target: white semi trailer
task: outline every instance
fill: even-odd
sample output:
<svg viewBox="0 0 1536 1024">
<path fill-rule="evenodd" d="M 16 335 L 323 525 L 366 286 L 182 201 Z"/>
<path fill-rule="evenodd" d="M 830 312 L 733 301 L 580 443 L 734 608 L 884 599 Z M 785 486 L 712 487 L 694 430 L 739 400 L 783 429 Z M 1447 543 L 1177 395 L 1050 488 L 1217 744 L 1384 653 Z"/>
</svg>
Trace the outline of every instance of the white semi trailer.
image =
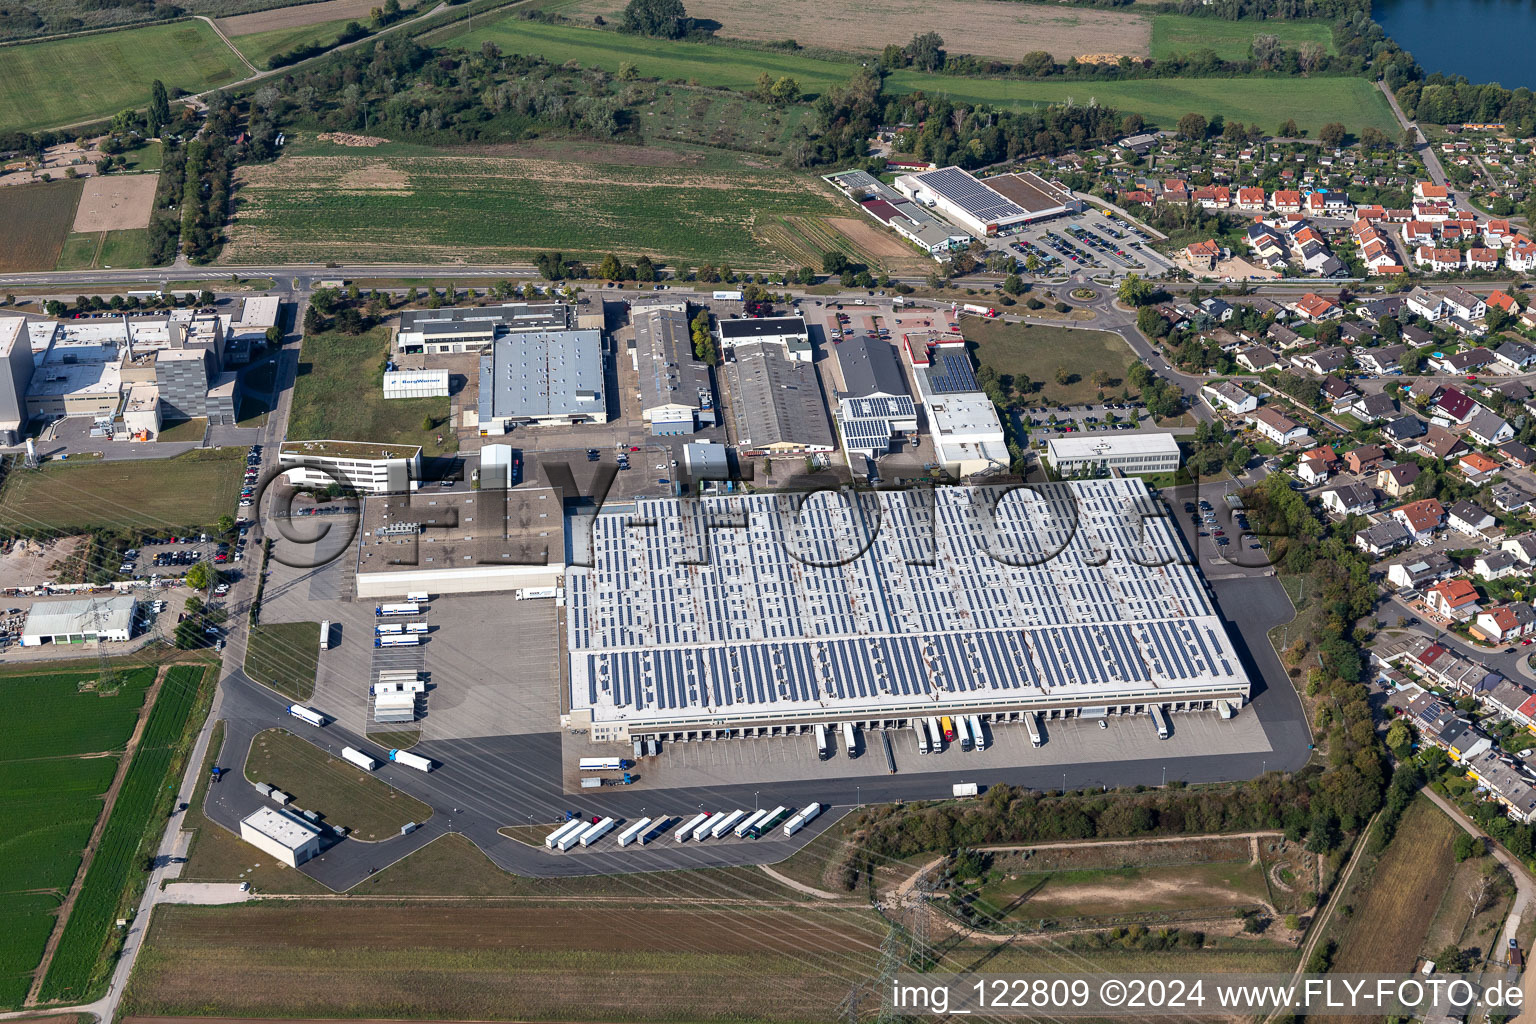
<svg viewBox="0 0 1536 1024">
<path fill-rule="evenodd" d="M 643 837 L 651 825 L 653 819 L 646 817 L 626 828 L 617 838 L 618 845 L 624 847 L 637 840 L 643 841 Z"/>
<path fill-rule="evenodd" d="M 743 819 L 748 813 L 744 810 L 736 810 L 727 815 L 717 817 L 712 823 L 708 834 L 710 839 L 718 839 L 725 835 L 735 824 Z"/>
<path fill-rule="evenodd" d="M 821 813 L 822 807 L 819 803 L 812 803 L 784 823 L 783 834 L 787 837 L 792 836 Z"/>
<path fill-rule="evenodd" d="M 686 821 L 674 833 L 675 842 L 682 843 L 688 840 L 696 829 L 708 817 L 708 813 L 700 813 Z"/>
<path fill-rule="evenodd" d="M 316 727 L 323 727 L 327 720 L 324 715 L 308 707 L 297 704 L 291 704 L 287 710 L 290 715 Z"/>
<path fill-rule="evenodd" d="M 981 721 L 978 715 L 973 714 L 966 717 L 974 742 L 975 750 L 980 751 L 986 749 L 987 743 L 983 730 Z"/>
<path fill-rule="evenodd" d="M 371 757 L 352 747 L 344 747 L 342 753 L 343 759 L 367 771 L 374 771 L 378 766 L 378 762 Z"/>
<path fill-rule="evenodd" d="M 595 823 L 581 835 L 579 841 L 581 846 L 588 847 L 612 830 L 616 824 L 616 820 L 611 817 L 606 817 Z"/>
<path fill-rule="evenodd" d="M 388 757 L 390 761 L 424 772 L 431 772 L 434 767 L 434 762 L 427 758 L 402 750 L 394 749 L 389 752 Z"/>
<path fill-rule="evenodd" d="M 573 819 L 566 822 L 547 836 L 545 842 L 546 848 L 555 849 L 560 841 L 566 836 L 573 833 L 579 835 L 588 826 L 584 819 Z"/>
<path fill-rule="evenodd" d="M 847 755 L 850 759 L 858 757 L 860 752 L 855 728 L 852 722 L 843 722 L 841 727 Z"/>
</svg>

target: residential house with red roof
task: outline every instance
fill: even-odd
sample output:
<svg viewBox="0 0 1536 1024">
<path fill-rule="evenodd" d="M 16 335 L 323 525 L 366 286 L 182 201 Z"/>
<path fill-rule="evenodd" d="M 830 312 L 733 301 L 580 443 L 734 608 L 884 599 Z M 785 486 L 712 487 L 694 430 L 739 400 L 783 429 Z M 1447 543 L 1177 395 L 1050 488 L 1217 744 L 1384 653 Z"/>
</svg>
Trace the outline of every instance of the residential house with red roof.
<svg viewBox="0 0 1536 1024">
<path fill-rule="evenodd" d="M 1432 612 L 1445 618 L 1460 622 L 1471 621 L 1480 609 L 1477 591 L 1469 581 L 1462 579 L 1454 579 L 1435 583 L 1424 591 L 1424 603 Z"/>
<path fill-rule="evenodd" d="M 1273 193 L 1272 206 L 1275 211 L 1282 213 L 1300 213 L 1302 208 L 1302 201 L 1301 192 L 1294 190 L 1278 190 Z"/>
<path fill-rule="evenodd" d="M 1343 316 L 1343 309 L 1333 302 L 1315 293 L 1309 292 L 1292 305 L 1292 309 L 1300 316 L 1306 319 L 1314 321 L 1324 321 L 1338 318 Z"/>
<path fill-rule="evenodd" d="M 1433 539 L 1434 532 L 1443 525 L 1445 516 L 1444 506 L 1437 499 L 1427 498 L 1411 502 L 1393 510 L 1390 514 L 1406 528 L 1418 544 L 1429 544 Z"/>
<path fill-rule="evenodd" d="M 1474 247 L 1467 250 L 1467 264 L 1469 269 L 1476 270 L 1497 270 L 1501 262 L 1499 253 L 1492 248 Z"/>
</svg>

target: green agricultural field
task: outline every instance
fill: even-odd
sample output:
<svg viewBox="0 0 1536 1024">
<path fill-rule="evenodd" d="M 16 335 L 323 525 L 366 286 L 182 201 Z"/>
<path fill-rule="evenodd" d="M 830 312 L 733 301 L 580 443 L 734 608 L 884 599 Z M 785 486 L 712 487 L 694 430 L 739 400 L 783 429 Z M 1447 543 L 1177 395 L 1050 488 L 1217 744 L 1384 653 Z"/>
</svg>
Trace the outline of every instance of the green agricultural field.
<svg viewBox="0 0 1536 1024">
<path fill-rule="evenodd" d="M 377 328 L 356 337 L 338 333 L 311 334 L 304 337 L 292 400 L 287 437 L 289 441 L 322 439 L 420 445 L 428 456 L 456 450 L 456 437 L 450 424 L 446 423 L 450 410 L 449 398 L 389 399 L 382 398 L 383 365 L 389 342 L 389 330 Z M 311 648 L 318 646 L 318 624 L 311 624 Z M 424 428 L 425 418 L 431 417 L 434 427 Z M 439 432 L 445 437 L 442 446 L 435 441 Z"/>
<path fill-rule="evenodd" d="M 134 268 L 146 266 L 148 262 L 147 229 L 121 229 L 102 232 L 70 233 L 65 242 L 54 269 L 62 271 L 98 268 Z"/>
<path fill-rule="evenodd" d="M 190 748 L 190 734 L 197 729 L 192 714 L 210 695 L 207 684 L 214 674 L 207 666 L 173 665 L 167 672 L 109 816 L 99 844 L 67 921 L 40 991 L 41 1000 L 84 1000 L 112 966 L 114 960 L 105 954 L 115 920 L 124 913 L 143 879 L 142 857 L 158 845 L 164 817 L 175 797 L 173 784 Z"/>
<path fill-rule="evenodd" d="M 1097 400 L 1099 393 L 1093 374 L 1101 372 L 1107 375 L 1106 394 L 1117 394 L 1135 357 L 1124 340 L 1114 333 L 1072 328 L 1007 324 L 1001 321 L 971 321 L 965 327 L 966 338 L 976 346 L 974 353 L 979 365 L 989 366 L 1000 375 L 1027 376 L 1036 388 L 1023 399 L 1026 406 L 1076 404 Z M 1064 368 L 1070 380 L 1065 384 L 1059 383 L 1055 375 Z"/>
<path fill-rule="evenodd" d="M 320 628 L 318 622 L 258 624 L 250 630 L 244 670 L 253 679 L 292 699 L 306 702 L 312 695 L 317 672 Z"/>
<path fill-rule="evenodd" d="M 10 186 L 0 189 L 0 272 L 51 271 L 59 261 L 69 236 L 84 183 L 78 180 Z M 4 89 L 5 75 L 0 73 L 0 92 Z M 6 52 L 0 47 L 0 61 Z"/>
<path fill-rule="evenodd" d="M 157 171 L 163 166 L 163 153 L 161 144 L 157 141 L 149 141 L 137 148 L 122 154 L 127 162 L 125 170 L 142 172 Z"/>
<path fill-rule="evenodd" d="M 291 795 L 297 806 L 320 813 L 329 827 L 346 827 L 353 840 L 378 841 L 397 835 L 406 823 L 426 821 L 434 812 L 430 806 L 401 792 L 362 769 L 324 751 L 289 732 L 272 728 L 255 737 L 244 768 L 249 781 L 267 783 Z"/>
<path fill-rule="evenodd" d="M 965 78 L 903 70 L 887 76 L 884 92 L 893 95 L 921 90 L 961 100 L 1019 107 L 1042 103 L 1091 102 L 1139 113 L 1162 126 L 1172 127 L 1184 113 L 1195 112 L 1259 124 L 1272 131 L 1287 116 L 1311 131 L 1333 120 L 1356 132 L 1368 126 L 1395 132 L 1395 121 L 1385 99 L 1370 81 L 1356 78 L 1271 79 L 1260 78 L 1162 79 L 1110 82 L 1025 81 Z M 750 90 L 763 72 L 794 77 L 806 92 L 814 93 L 847 81 L 856 69 L 855 65 L 799 55 L 711 44 L 659 41 L 581 27 L 542 24 L 510 16 L 479 21 L 472 32 L 463 26 L 445 30 L 439 38 L 475 50 L 488 39 L 509 52 L 539 54 L 556 63 L 571 61 L 616 72 L 621 62 L 633 63 L 642 77 L 688 80 L 703 85 Z"/>
<path fill-rule="evenodd" d="M 785 216 L 857 216 L 837 204 L 818 178 L 786 171 L 768 160 L 684 146 L 645 146 L 543 141 L 511 147 L 511 155 L 488 156 L 397 145 L 364 154 L 334 147 L 298 149 L 272 164 L 241 168 L 238 174 L 241 205 L 221 262 L 236 264 L 273 260 L 398 262 L 413 261 L 502 263 L 526 259 L 548 249 L 593 260 L 608 252 L 754 269 L 788 266 L 788 260 L 753 233 L 756 227 Z"/>
<path fill-rule="evenodd" d="M 34 530 L 53 535 L 101 527 L 164 530 L 175 527 L 208 525 L 236 508 L 243 469 L 243 453 L 236 449 L 192 451 L 171 459 L 132 461 L 49 461 L 38 472 L 10 472 L 0 489 L 0 521 L 24 531 Z"/>
<path fill-rule="evenodd" d="M 305 44 L 332 45 L 348 22 L 356 19 L 347 18 L 333 21 L 270 30 L 231 37 L 235 47 L 249 60 L 258 67 L 266 67 L 270 58 L 278 54 L 285 53 Z"/>
<path fill-rule="evenodd" d="M 131 734 L 156 671 L 153 667 L 131 669 L 118 679 L 115 688 L 104 693 L 95 686 L 100 672 L 95 668 L 62 672 L 8 673 L 0 681 L 8 697 L 10 737 L 0 756 L 0 805 L 7 809 L 7 834 L 0 846 L 5 865 L 4 882 L 0 882 L 0 1003 L 0 1008 L 17 1007 L 25 996 L 55 922 L 55 914 L 77 873 L 83 852 L 119 763 L 117 755 Z"/>
<path fill-rule="evenodd" d="M 1326 22 L 1306 20 L 1228 21 L 1212 18 L 1167 14 L 1161 14 L 1153 17 L 1151 55 L 1156 60 L 1209 48 L 1224 60 L 1244 60 L 1248 58 L 1252 40 L 1257 34 L 1275 35 L 1286 48 L 1294 49 L 1306 43 L 1319 43 L 1330 53 L 1335 52 L 1331 28 Z"/>
<path fill-rule="evenodd" d="M 236 81 L 249 73 L 237 56 L 204 21 L 186 21 L 170 24 L 126 29 L 41 42 L 17 44 L 0 49 L 5 74 L 0 74 L 0 130 L 33 130 L 111 116 L 125 107 L 142 106 L 149 100 L 151 82 L 159 78 L 169 89 L 180 88 L 193 93 Z"/>
</svg>

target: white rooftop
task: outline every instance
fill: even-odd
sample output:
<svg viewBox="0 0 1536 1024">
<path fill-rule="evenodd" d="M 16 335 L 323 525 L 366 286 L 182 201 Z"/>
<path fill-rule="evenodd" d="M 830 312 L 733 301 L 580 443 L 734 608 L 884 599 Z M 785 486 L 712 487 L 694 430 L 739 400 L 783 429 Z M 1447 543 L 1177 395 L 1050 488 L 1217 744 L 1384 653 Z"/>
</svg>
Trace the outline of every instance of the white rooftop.
<svg viewBox="0 0 1536 1024">
<path fill-rule="evenodd" d="M 937 702 L 951 708 L 1146 699 L 1200 699 L 1199 694 L 1247 694 L 1247 677 L 1185 549 L 1139 479 L 1057 483 L 1028 491 L 948 487 L 931 491 L 817 495 L 796 512 L 796 498 L 764 494 L 697 499 L 641 499 L 631 511 L 607 510 L 594 517 L 589 565 L 567 570 L 571 711 L 590 709 L 594 722 L 667 725 L 858 714 L 930 713 Z"/>
<path fill-rule="evenodd" d="M 1179 450 L 1177 440 L 1170 432 L 1134 432 L 1121 434 L 1069 436 L 1049 439 L 1048 444 L 1049 459 L 1054 462 L 1060 459 L 1102 458 L 1107 456 L 1160 455 L 1177 454 Z"/>
<path fill-rule="evenodd" d="M 130 631 L 135 600 L 131 595 L 37 602 L 31 606 L 23 633 L 28 636 L 57 636 L 90 633 L 94 634 L 111 632 Z"/>
<path fill-rule="evenodd" d="M 287 849 L 297 851 L 321 833 L 319 829 L 295 816 L 270 807 L 262 807 L 242 819 L 242 825 L 248 826 Z"/>
</svg>

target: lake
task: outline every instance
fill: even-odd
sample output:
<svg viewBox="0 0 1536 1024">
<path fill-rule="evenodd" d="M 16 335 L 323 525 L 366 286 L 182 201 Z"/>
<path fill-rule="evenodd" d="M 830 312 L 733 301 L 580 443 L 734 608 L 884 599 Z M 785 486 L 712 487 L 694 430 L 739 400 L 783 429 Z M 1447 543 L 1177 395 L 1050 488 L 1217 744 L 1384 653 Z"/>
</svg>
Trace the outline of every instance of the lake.
<svg viewBox="0 0 1536 1024">
<path fill-rule="evenodd" d="M 1474 83 L 1497 82 L 1508 88 L 1527 87 L 1536 88 L 1536 61 L 1532 54 L 1532 41 L 1536 39 L 1536 4 L 1528 0 L 1374 0 L 1373 17 L 1399 45 L 1412 54 L 1428 73 L 1461 74 Z"/>
</svg>

